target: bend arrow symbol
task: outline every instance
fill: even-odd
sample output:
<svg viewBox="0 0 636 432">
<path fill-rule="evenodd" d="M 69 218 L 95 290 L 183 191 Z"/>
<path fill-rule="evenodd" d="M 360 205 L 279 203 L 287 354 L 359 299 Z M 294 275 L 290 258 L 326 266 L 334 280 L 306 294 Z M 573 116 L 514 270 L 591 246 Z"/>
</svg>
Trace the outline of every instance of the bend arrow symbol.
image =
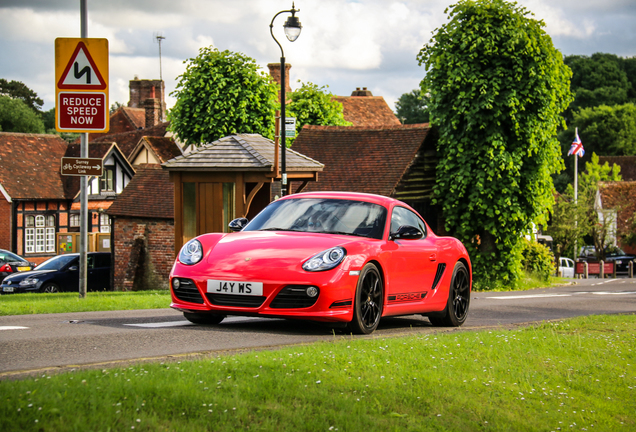
<svg viewBox="0 0 636 432">
<path fill-rule="evenodd" d="M 80 72 L 79 67 L 79 63 L 75 61 L 74 66 L 74 75 L 75 79 L 79 79 L 85 74 L 87 75 L 86 82 L 86 84 L 91 84 L 91 70 L 90 66 L 85 66 Z"/>
</svg>

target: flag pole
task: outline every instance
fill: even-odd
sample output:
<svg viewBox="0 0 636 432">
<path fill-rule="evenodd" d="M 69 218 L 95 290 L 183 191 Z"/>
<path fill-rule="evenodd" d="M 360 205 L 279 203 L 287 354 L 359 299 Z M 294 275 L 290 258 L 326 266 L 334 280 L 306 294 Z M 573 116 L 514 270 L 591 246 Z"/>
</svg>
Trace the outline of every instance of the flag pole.
<svg viewBox="0 0 636 432">
<path fill-rule="evenodd" d="M 574 154 L 574 198 L 575 208 L 578 210 L 578 205 L 577 207 L 578 201 L 578 156 L 576 152 Z M 577 236 L 574 243 L 574 255 L 573 260 L 576 262 L 578 254 L 577 252 L 578 246 L 578 211 L 575 214 L 575 232 Z M 578 137 L 578 126 L 575 130 L 575 137 Z"/>
</svg>

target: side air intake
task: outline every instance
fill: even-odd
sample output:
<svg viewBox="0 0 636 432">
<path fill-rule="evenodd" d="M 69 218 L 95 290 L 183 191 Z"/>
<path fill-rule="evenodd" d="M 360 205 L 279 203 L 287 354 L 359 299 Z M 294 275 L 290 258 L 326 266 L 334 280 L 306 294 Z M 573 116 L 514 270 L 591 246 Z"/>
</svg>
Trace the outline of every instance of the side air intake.
<svg viewBox="0 0 636 432">
<path fill-rule="evenodd" d="M 432 287 L 432 289 L 436 289 L 444 273 L 446 267 L 446 263 L 440 263 L 438 265 L 434 281 Z"/>
</svg>

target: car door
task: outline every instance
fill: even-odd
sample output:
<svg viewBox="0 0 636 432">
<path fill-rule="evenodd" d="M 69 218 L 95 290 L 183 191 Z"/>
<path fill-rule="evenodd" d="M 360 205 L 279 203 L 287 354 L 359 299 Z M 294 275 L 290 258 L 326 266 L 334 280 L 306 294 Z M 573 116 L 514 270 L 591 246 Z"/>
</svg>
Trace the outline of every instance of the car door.
<svg viewBox="0 0 636 432">
<path fill-rule="evenodd" d="M 58 271 L 50 281 L 56 283 L 59 287 L 60 291 L 79 291 L 79 258 L 76 257 Z"/>
<path fill-rule="evenodd" d="M 432 287 L 438 265 L 437 256 L 437 250 L 433 236 L 428 236 L 426 225 L 416 213 L 404 207 L 397 206 L 393 208 L 391 219 L 391 233 L 396 233 L 401 226 L 412 226 L 422 230 L 423 238 L 409 240 L 403 239 L 389 240 L 388 247 L 391 254 L 388 266 L 387 279 L 387 307 L 394 305 L 403 309 L 409 305 L 421 304 Z"/>
<path fill-rule="evenodd" d="M 110 289 L 111 259 L 109 253 L 96 253 L 94 254 L 89 254 L 87 258 L 88 267 L 87 278 L 87 284 L 88 290 L 106 290 Z"/>
</svg>

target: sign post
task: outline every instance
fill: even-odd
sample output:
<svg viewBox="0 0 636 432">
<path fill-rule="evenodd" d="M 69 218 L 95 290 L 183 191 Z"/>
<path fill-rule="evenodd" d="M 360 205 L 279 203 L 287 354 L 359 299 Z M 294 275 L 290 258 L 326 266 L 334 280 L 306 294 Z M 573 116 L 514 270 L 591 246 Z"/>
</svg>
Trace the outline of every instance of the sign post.
<svg viewBox="0 0 636 432">
<path fill-rule="evenodd" d="M 107 132 L 109 128 L 108 89 L 108 39 L 88 39 L 88 23 L 87 0 L 80 0 L 80 22 L 81 38 L 59 38 L 55 39 L 56 131 L 81 133 L 80 158 L 74 158 L 78 161 L 84 160 L 90 164 L 88 156 L 88 132 Z M 87 170 L 77 168 L 77 173 L 67 175 L 80 175 L 80 215 L 79 298 L 85 298 L 87 287 L 87 245 L 88 241 L 87 176 L 92 174 L 78 172 Z M 74 165 L 67 161 L 67 168 Z M 66 164 L 62 161 L 62 173 Z M 77 162 L 77 166 L 85 165 Z"/>
</svg>

